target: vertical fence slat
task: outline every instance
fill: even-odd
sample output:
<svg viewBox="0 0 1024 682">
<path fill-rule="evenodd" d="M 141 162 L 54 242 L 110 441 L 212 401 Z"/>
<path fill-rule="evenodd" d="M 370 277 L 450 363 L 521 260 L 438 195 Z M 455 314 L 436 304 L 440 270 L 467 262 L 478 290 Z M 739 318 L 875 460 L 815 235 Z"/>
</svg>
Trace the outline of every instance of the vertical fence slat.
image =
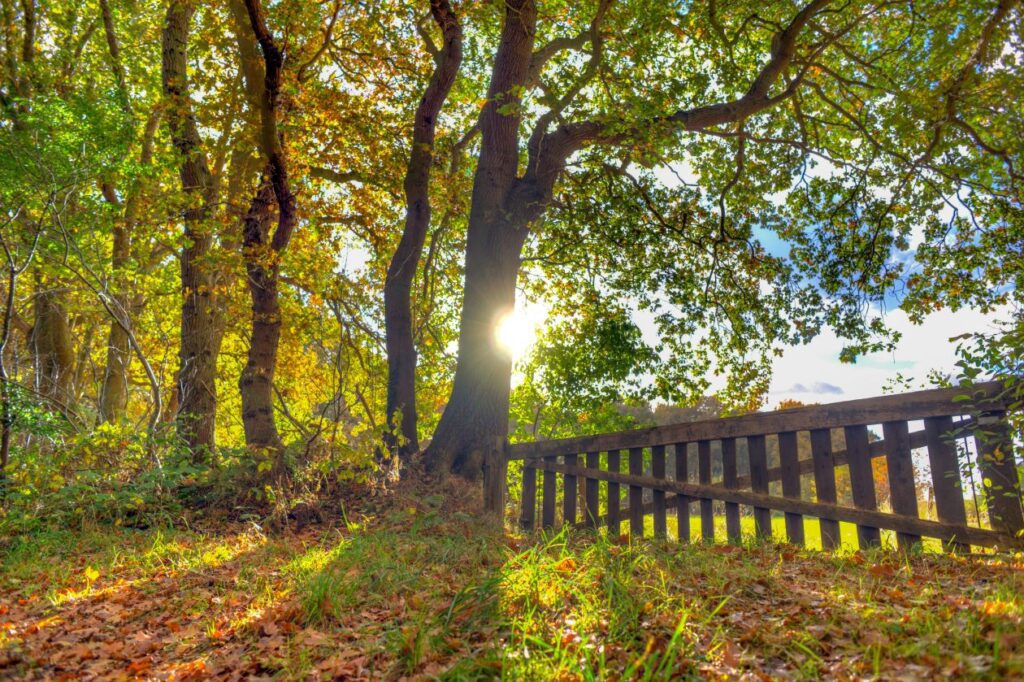
<svg viewBox="0 0 1024 682">
<path fill-rule="evenodd" d="M 698 441 L 698 475 L 700 485 L 711 485 L 711 455 L 710 450 L 711 442 L 706 440 Z M 713 500 L 706 498 L 700 499 L 702 539 L 706 542 L 714 542 L 714 525 Z"/>
<path fill-rule="evenodd" d="M 596 527 L 599 514 L 599 479 L 589 478 L 585 478 L 585 517 L 584 521 L 587 527 L 592 528 Z M 586 469 L 599 469 L 600 456 L 600 452 L 588 452 L 586 455 Z"/>
<path fill-rule="evenodd" d="M 877 506 L 869 446 L 867 427 L 862 425 L 844 427 L 852 495 L 855 507 L 863 509 L 877 510 Z M 880 544 L 880 529 L 869 526 L 858 525 L 858 541 L 861 549 Z"/>
<path fill-rule="evenodd" d="M 621 532 L 621 521 L 620 517 L 621 507 L 620 483 L 609 481 L 607 487 L 608 496 L 607 505 L 607 513 L 606 522 L 609 535 L 613 537 L 618 537 Z M 618 449 L 607 452 L 608 470 L 614 472 L 620 472 L 621 464 L 620 465 L 621 453 Z"/>
<path fill-rule="evenodd" d="M 1005 413 L 993 412 L 979 418 L 979 423 L 975 435 L 979 466 L 985 483 L 990 484 L 984 486 L 991 524 L 994 529 L 1013 535 L 1024 529 L 1024 519 L 1021 508 L 1021 491 L 1009 428 L 1005 418 Z"/>
<path fill-rule="evenodd" d="M 723 465 L 723 486 L 728 489 L 737 489 L 736 442 L 734 438 L 726 438 L 721 441 L 721 446 Z M 739 505 L 735 503 L 725 502 L 725 509 L 727 538 L 731 542 L 738 545 L 741 541 L 741 533 Z"/>
<path fill-rule="evenodd" d="M 542 528 L 551 528 L 554 526 L 556 493 L 556 472 L 545 470 L 542 477 Z M 545 462 L 551 464 L 557 464 L 557 457 L 544 457 Z"/>
<path fill-rule="evenodd" d="M 954 425 L 951 417 L 935 417 L 924 420 L 935 505 L 938 519 L 943 522 L 960 526 L 966 526 L 967 522 L 961 477 L 956 448 L 951 441 Z M 955 538 L 944 538 L 946 551 L 969 552 L 969 545 L 955 541 Z"/>
<path fill-rule="evenodd" d="M 765 436 L 759 435 L 747 437 L 751 485 L 752 491 L 764 494 L 769 493 L 767 458 Z M 754 507 L 755 530 L 757 538 L 770 541 L 772 536 L 771 519 L 771 513 L 769 509 L 760 507 Z"/>
<path fill-rule="evenodd" d="M 837 500 L 837 495 L 835 477 L 835 468 L 830 429 L 814 429 L 810 433 L 812 456 L 817 501 L 835 504 Z M 829 519 L 819 519 L 822 547 L 826 550 L 836 549 L 840 544 L 839 522 Z"/>
<path fill-rule="evenodd" d="M 783 495 L 788 498 L 800 499 L 801 491 L 797 434 L 791 431 L 778 434 Z M 799 514 L 785 512 L 785 522 L 788 542 L 801 546 L 805 545 L 803 517 Z"/>
<path fill-rule="evenodd" d="M 689 542 L 691 534 L 690 527 L 690 515 L 689 506 L 690 498 L 683 495 L 677 495 L 676 500 L 677 530 L 677 538 L 679 542 Z M 688 482 L 688 447 L 686 443 L 678 443 L 674 446 L 675 464 L 675 480 L 681 482 Z"/>
<path fill-rule="evenodd" d="M 666 505 L 666 496 L 664 490 L 653 490 L 653 524 L 655 537 L 663 539 L 667 536 Z M 652 467 L 652 476 L 657 479 L 666 479 L 666 466 L 665 445 L 659 445 L 651 447 Z"/>
<path fill-rule="evenodd" d="M 577 489 L 577 477 L 574 475 L 567 474 L 563 476 L 563 523 L 571 525 L 576 523 L 577 509 L 577 498 L 578 494 Z M 578 455 L 574 454 L 564 455 L 564 465 L 576 467 L 578 463 Z"/>
<path fill-rule="evenodd" d="M 521 527 L 527 530 L 532 530 L 535 528 L 536 516 L 537 470 L 527 461 L 523 462 L 523 477 L 520 522 Z"/>
<path fill-rule="evenodd" d="M 886 458 L 890 491 L 890 499 L 893 512 L 906 516 L 918 518 L 918 510 L 908 426 L 907 421 L 892 421 L 883 423 L 883 437 L 886 444 Z M 920 536 L 906 533 L 897 533 L 898 547 L 905 552 L 921 540 Z"/>
<path fill-rule="evenodd" d="M 630 534 L 633 539 L 643 537 L 644 525 L 643 498 L 643 487 L 630 484 L 629 489 Z M 643 448 L 630 448 L 629 453 L 629 474 L 636 476 L 643 475 Z"/>
</svg>

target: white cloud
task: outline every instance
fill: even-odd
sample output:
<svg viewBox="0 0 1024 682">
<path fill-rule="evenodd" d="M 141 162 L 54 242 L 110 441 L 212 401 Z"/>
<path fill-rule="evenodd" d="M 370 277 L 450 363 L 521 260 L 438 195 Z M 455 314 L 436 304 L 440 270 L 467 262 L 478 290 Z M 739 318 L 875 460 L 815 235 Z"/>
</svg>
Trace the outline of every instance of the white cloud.
<svg viewBox="0 0 1024 682">
<path fill-rule="evenodd" d="M 912 325 L 904 311 L 897 310 L 886 315 L 888 325 L 902 333 L 902 339 L 891 353 L 876 353 L 861 357 L 856 364 L 839 363 L 839 354 L 843 344 L 830 329 L 806 345 L 786 348 L 773 365 L 773 376 L 767 403 L 769 409 L 785 399 L 822 403 L 842 401 L 879 395 L 887 382 L 900 374 L 914 382 L 914 386 L 924 384 L 930 369 L 955 374 L 955 343 L 948 340 L 963 333 L 994 330 L 994 321 L 1000 318 L 1000 313 L 984 314 L 973 310 L 939 311 L 927 317 L 921 325 Z M 818 383 L 841 389 L 842 393 L 819 390 Z"/>
</svg>

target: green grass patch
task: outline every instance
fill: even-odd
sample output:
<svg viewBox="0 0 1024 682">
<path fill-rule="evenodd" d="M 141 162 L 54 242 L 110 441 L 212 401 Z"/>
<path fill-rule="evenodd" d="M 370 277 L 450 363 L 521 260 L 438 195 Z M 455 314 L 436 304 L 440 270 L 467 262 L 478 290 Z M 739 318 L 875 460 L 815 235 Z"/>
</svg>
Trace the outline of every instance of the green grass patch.
<svg viewBox="0 0 1024 682">
<path fill-rule="evenodd" d="M 925 554 L 905 557 L 882 550 L 827 553 L 749 542 L 743 547 L 647 540 L 624 545 L 602 533 L 509 535 L 463 515 L 445 516 L 430 508 L 411 505 L 336 527 L 268 537 L 252 527 L 237 526 L 204 533 L 178 530 L 131 531 L 114 527 L 71 533 L 47 533 L 9 546 L 0 563 L 0 678 L 125 673 L 138 655 L 149 661 L 146 673 L 157 676 L 199 669 L 208 674 L 226 671 L 284 679 L 378 678 L 477 679 L 697 679 L 754 672 L 776 678 L 962 676 L 1006 679 L 1024 675 L 1024 568 L 1020 557 Z M 83 646 L 58 646 L 59 641 L 81 641 Z"/>
</svg>

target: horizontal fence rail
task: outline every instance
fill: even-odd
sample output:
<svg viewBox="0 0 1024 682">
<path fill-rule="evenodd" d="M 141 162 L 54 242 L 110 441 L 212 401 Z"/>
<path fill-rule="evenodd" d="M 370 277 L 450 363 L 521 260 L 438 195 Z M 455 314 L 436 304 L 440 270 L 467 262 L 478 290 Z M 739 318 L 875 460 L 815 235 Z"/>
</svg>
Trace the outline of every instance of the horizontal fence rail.
<svg viewBox="0 0 1024 682">
<path fill-rule="evenodd" d="M 675 515 L 675 537 L 685 542 L 691 538 L 691 510 L 697 510 L 701 539 L 715 541 L 716 517 L 724 510 L 726 540 L 741 541 L 741 516 L 751 517 L 756 537 L 772 539 L 772 512 L 777 512 L 788 542 L 805 545 L 805 516 L 817 519 L 823 549 L 834 549 L 840 545 L 840 522 L 856 525 L 857 544 L 862 548 L 881 544 L 883 531 L 892 532 L 898 547 L 906 550 L 924 538 L 938 538 L 947 551 L 968 551 L 970 546 L 1006 548 L 1024 546 L 1024 518 L 1019 477 L 1001 384 L 992 382 L 970 386 L 926 391 L 575 438 L 515 444 L 507 448 L 507 460 L 522 460 L 523 472 L 520 523 L 526 529 L 554 527 L 557 522 L 594 527 L 603 524 L 616 536 L 628 522 L 631 537 L 644 535 L 647 515 L 653 515 L 653 536 L 667 538 L 669 515 Z"/>
</svg>

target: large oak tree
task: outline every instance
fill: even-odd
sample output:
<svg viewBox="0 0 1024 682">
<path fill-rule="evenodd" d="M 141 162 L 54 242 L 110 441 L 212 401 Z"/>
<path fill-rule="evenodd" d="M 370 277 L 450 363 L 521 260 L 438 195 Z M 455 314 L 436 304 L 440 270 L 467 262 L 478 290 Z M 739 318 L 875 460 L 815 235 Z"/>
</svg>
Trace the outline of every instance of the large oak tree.
<svg viewBox="0 0 1024 682">
<path fill-rule="evenodd" d="M 589 29 L 577 35 L 563 33 L 570 10 L 530 0 L 504 2 L 501 27 L 490 63 L 490 82 L 479 118 L 481 138 L 468 223 L 458 361 L 451 397 L 425 456 L 432 469 L 476 475 L 507 433 L 511 362 L 494 341 L 495 322 L 512 309 L 525 246 L 534 235 L 533 249 L 556 245 L 572 251 L 550 228 L 573 222 L 563 214 L 544 221 L 560 187 L 567 176 L 607 171 L 636 186 L 638 196 L 659 191 L 643 167 L 690 168 L 693 180 L 682 176 L 664 204 L 644 207 L 672 230 L 671 241 L 698 245 L 694 262 L 676 262 L 647 293 L 678 305 L 658 317 L 662 330 L 704 331 L 705 342 L 750 371 L 750 352 L 769 355 L 776 341 L 808 339 L 827 322 L 853 341 L 853 348 L 870 348 L 885 325 L 865 315 L 864 304 L 891 290 L 899 278 L 892 251 L 905 250 L 914 227 L 939 223 L 944 206 L 967 207 L 972 219 L 996 228 L 1009 206 L 1018 206 L 1017 145 L 985 124 L 998 119 L 1003 131 L 1019 126 L 1019 114 L 1006 104 L 1018 78 L 1005 62 L 1019 14 L 1016 1 L 969 7 L 896 2 L 707 3 L 681 9 L 642 2 L 598 2 L 591 5 Z M 741 289 L 729 279 L 745 281 L 742 305 L 716 309 L 709 294 L 721 286 Z M 766 230 L 791 244 L 792 259 L 769 258 L 755 235 Z M 635 271 L 648 254 L 627 245 L 610 268 Z M 601 224 L 591 224 L 569 238 L 603 250 Z M 687 342 L 678 339 L 667 346 L 684 356 Z M 680 276 L 689 269 L 708 273 L 700 278 Z M 712 367 L 690 367 L 700 375 Z"/>
</svg>

